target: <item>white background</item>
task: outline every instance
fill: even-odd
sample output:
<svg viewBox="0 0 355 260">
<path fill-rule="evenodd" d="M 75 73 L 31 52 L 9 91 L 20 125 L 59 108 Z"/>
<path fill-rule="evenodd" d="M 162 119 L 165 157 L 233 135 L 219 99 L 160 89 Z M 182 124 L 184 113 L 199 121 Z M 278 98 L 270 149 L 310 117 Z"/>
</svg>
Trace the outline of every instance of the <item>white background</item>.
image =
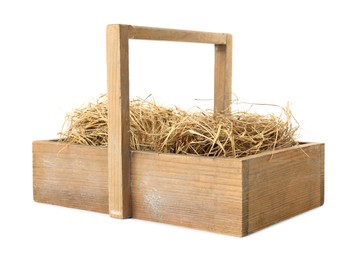
<svg viewBox="0 0 355 260">
<path fill-rule="evenodd" d="M 0 4 L 0 130 L 1 149 L 0 200 L 0 259 L 245 259 L 320 259 L 326 257 L 330 259 L 354 259 L 354 175 L 354 96 L 351 91 L 355 86 L 355 6 L 353 1 L 338 0 L 260 1 L 136 1 L 132 0 L 120 1 L 30 1 L 2 0 Z M 31 140 L 55 138 L 62 125 L 65 112 L 106 91 L 105 30 L 108 23 L 116 23 L 230 33 L 234 34 L 233 91 L 242 101 L 283 104 L 291 100 L 294 113 L 302 127 L 301 140 L 326 142 L 326 200 L 324 206 L 263 230 L 244 238 L 238 238 L 184 228 L 132 219 L 122 221 L 110 218 L 106 215 L 35 203 L 32 200 L 32 165 Z M 130 63 L 132 95 L 144 96 L 152 93 L 160 103 L 175 104 L 185 107 L 194 105 L 207 106 L 208 102 L 196 103 L 195 98 L 211 98 L 213 82 L 213 47 L 209 45 L 164 43 L 136 41 L 131 44 Z"/>
</svg>

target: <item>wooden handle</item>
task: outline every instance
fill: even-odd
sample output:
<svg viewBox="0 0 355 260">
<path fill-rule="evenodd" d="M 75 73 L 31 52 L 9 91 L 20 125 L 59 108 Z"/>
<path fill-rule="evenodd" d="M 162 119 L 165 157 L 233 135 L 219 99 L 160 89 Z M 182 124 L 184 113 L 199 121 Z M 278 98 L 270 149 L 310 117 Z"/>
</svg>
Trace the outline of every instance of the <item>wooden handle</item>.
<svg viewBox="0 0 355 260">
<path fill-rule="evenodd" d="M 128 46 L 129 39 L 136 39 L 189 42 L 215 44 L 214 109 L 215 113 L 229 113 L 231 109 L 231 105 L 232 89 L 231 85 L 232 77 L 232 35 L 228 34 L 190 31 L 144 27 L 118 24 L 119 25 L 108 25 L 107 30 L 107 64 L 108 96 L 108 145 L 109 195 L 109 213 L 111 217 L 120 218 L 126 218 L 131 217 L 130 170 L 129 101 L 129 61 Z"/>
</svg>

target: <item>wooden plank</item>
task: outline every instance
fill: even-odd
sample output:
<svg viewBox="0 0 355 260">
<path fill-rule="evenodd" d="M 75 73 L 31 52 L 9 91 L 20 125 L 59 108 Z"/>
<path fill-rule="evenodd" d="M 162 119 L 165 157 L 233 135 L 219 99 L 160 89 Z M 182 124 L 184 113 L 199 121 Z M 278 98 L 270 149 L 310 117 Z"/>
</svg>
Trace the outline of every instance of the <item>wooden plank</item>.
<svg viewBox="0 0 355 260">
<path fill-rule="evenodd" d="M 296 147 L 281 150 L 273 154 L 262 154 L 244 159 L 249 161 L 249 172 L 248 219 L 248 234 L 265 227 L 319 206 L 322 204 L 322 189 L 321 185 L 323 173 L 322 162 L 322 152 L 324 148 L 322 144 L 307 144 L 301 146 L 302 150 Z"/>
<path fill-rule="evenodd" d="M 108 93 L 108 160 L 109 182 L 109 211 L 111 217 L 120 218 L 126 218 L 131 217 L 130 194 L 130 148 L 129 144 L 130 140 L 129 133 L 129 83 L 128 48 L 128 30 L 127 26 L 115 25 L 109 25 L 107 28 L 107 49 Z"/>
<path fill-rule="evenodd" d="M 129 39 L 154 40 L 167 41 L 190 42 L 200 43 L 221 44 L 226 44 L 227 41 L 226 38 L 227 35 L 223 33 L 217 33 L 203 32 L 183 30 L 169 29 L 148 27 L 134 26 L 128 25 L 129 31 Z"/>
<path fill-rule="evenodd" d="M 34 141 L 33 143 L 32 150 L 35 154 L 35 152 L 44 153 L 61 153 L 63 157 L 65 155 L 64 151 L 63 153 L 60 151 L 65 150 L 65 149 L 70 147 L 70 151 L 74 152 L 72 153 L 77 153 L 79 157 L 80 156 L 82 155 L 86 157 L 89 156 L 94 155 L 92 156 L 97 156 L 97 149 L 106 150 L 108 149 L 106 147 L 96 146 L 84 145 L 74 144 L 70 144 L 59 142 L 57 141 L 59 140 L 47 140 L 43 141 Z M 85 149 L 85 154 L 81 154 L 83 149 Z"/>
<path fill-rule="evenodd" d="M 242 163 L 242 229 L 241 236 L 245 236 L 248 234 L 249 228 L 249 220 L 248 222 L 249 214 L 249 160 L 243 160 Z"/>
<path fill-rule="evenodd" d="M 215 45 L 215 61 L 214 84 L 214 109 L 215 113 L 230 113 L 231 109 L 232 93 L 232 35 L 227 34 L 226 40 L 226 44 L 220 45 Z"/>
<path fill-rule="evenodd" d="M 106 213 L 108 213 L 108 181 L 107 158 L 107 149 L 78 145 L 68 145 L 55 142 L 49 142 L 40 141 L 38 142 L 33 142 L 33 195 L 36 202 L 46 203 L 68 207 Z"/>
<path fill-rule="evenodd" d="M 238 236 L 242 236 L 242 188 L 241 161 L 237 159 L 213 158 L 138 152 L 133 152 L 131 173 L 132 181 L 132 209 L 133 217 L 141 219 L 205 230 Z"/>
<path fill-rule="evenodd" d="M 320 161 L 319 159 L 320 167 L 320 189 L 321 187 L 320 194 L 321 198 L 320 201 L 320 205 L 323 205 L 324 203 L 324 195 L 325 189 L 324 191 L 325 181 L 325 177 L 324 166 L 325 154 L 324 156 L 325 150 L 325 144 L 320 144 L 319 148 L 320 150 Z"/>
</svg>

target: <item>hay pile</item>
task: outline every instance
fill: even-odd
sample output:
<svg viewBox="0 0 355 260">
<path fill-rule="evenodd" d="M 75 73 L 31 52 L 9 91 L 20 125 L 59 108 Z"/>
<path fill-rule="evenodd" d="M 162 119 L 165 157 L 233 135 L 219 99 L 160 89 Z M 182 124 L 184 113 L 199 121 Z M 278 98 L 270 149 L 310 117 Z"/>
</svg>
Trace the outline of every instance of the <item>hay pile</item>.
<svg viewBox="0 0 355 260">
<path fill-rule="evenodd" d="M 288 108 L 283 109 L 283 115 L 277 116 L 272 114 L 267 116 L 241 111 L 234 112 L 229 115 L 218 114 L 214 116 L 212 111 L 187 112 L 177 108 L 168 108 L 160 106 L 153 102 L 141 99 L 137 99 L 130 102 L 130 145 L 132 150 L 152 151 L 165 153 L 192 154 L 204 156 L 241 157 L 256 154 L 262 152 L 296 145 L 295 134 L 298 128 L 292 125 L 292 114 Z M 107 146 L 108 142 L 107 123 L 108 118 L 107 109 L 107 99 L 104 94 L 96 102 L 75 110 L 66 116 L 66 130 L 60 133 L 60 141 L 70 143 L 98 146 Z"/>
</svg>

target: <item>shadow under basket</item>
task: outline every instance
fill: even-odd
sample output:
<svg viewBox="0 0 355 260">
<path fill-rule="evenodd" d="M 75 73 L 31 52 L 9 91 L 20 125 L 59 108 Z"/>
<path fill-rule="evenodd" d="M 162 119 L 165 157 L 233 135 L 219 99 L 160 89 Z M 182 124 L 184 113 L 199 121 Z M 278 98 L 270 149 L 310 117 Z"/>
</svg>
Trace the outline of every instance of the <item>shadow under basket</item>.
<svg viewBox="0 0 355 260">
<path fill-rule="evenodd" d="M 238 236 L 243 236 L 321 205 L 324 201 L 324 143 L 304 143 L 297 146 L 240 158 L 217 158 L 134 151 L 131 152 L 130 173 L 132 218 L 148 220 Z M 33 179 L 34 201 L 105 213 L 109 213 L 108 168 L 108 149 L 104 147 L 96 147 L 81 145 L 70 145 L 53 141 L 34 141 L 33 146 Z"/>
</svg>

